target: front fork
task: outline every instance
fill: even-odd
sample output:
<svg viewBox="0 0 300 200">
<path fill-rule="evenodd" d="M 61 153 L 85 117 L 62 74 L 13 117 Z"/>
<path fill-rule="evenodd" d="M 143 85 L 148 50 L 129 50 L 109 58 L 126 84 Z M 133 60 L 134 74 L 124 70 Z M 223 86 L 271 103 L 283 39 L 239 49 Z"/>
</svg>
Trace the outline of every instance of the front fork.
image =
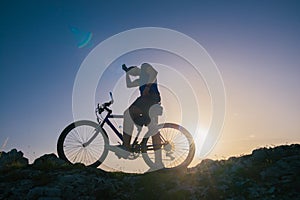
<svg viewBox="0 0 300 200">
<path fill-rule="evenodd" d="M 99 134 L 99 133 L 101 130 L 102 129 L 101 124 L 99 124 L 94 131 L 95 133 L 90 137 L 92 138 L 88 139 L 89 140 L 81 145 L 84 147 L 85 147 L 89 146 L 92 141 L 93 143 L 93 141 Z"/>
</svg>

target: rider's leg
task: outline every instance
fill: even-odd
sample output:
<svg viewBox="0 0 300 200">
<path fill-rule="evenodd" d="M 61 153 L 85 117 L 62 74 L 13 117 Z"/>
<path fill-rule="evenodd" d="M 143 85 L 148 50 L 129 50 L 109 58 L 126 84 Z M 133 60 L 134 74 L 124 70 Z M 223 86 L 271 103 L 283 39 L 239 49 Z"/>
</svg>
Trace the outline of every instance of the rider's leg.
<svg viewBox="0 0 300 200">
<path fill-rule="evenodd" d="M 158 116 L 151 116 L 151 121 L 149 125 L 148 124 L 148 129 L 152 131 L 150 132 L 157 133 L 152 136 L 152 140 L 154 147 L 155 153 L 154 151 L 155 159 L 155 163 L 158 168 L 163 168 L 164 166 L 162 160 L 162 153 L 161 144 L 162 142 L 159 134 L 158 133 L 158 127 L 157 129 L 158 121 Z"/>
<path fill-rule="evenodd" d="M 133 132 L 134 123 L 130 115 L 129 110 L 128 108 L 127 111 L 126 109 L 124 113 L 123 128 L 123 144 L 128 150 L 130 147 L 131 136 Z"/>
</svg>

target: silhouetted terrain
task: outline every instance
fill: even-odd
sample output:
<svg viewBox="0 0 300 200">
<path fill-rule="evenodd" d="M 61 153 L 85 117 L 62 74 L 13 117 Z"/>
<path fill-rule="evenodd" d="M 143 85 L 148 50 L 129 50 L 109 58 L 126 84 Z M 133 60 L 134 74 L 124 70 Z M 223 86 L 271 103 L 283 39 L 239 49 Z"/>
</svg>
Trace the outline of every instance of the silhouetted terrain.
<svg viewBox="0 0 300 200">
<path fill-rule="evenodd" d="M 205 160 L 195 167 L 187 170 L 178 171 L 170 170 L 165 170 L 142 174 L 109 173 L 98 169 L 87 168 L 81 165 L 70 165 L 59 159 L 53 154 L 45 155 L 35 160 L 32 165 L 28 165 L 28 159 L 23 157 L 23 153 L 14 149 L 7 153 L 2 152 L 0 159 L 0 199 L 50 199 L 54 200 L 63 199 L 239 199 L 300 199 L 300 144 L 294 144 L 268 148 L 263 148 L 252 151 L 252 154 L 240 157 L 233 157 L 222 161 Z"/>
</svg>

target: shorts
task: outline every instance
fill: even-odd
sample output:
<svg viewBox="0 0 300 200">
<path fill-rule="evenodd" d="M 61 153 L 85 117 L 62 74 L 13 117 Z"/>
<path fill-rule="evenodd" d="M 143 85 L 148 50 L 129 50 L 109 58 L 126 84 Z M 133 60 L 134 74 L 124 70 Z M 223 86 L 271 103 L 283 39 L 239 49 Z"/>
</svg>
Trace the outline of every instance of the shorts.
<svg viewBox="0 0 300 200">
<path fill-rule="evenodd" d="M 139 125 L 140 126 L 147 125 L 149 124 L 151 120 L 149 115 L 149 111 L 151 107 L 152 106 L 159 103 L 160 101 L 160 97 L 158 96 L 140 96 L 135 100 L 129 108 L 129 112 L 131 117 L 135 124 Z"/>
</svg>

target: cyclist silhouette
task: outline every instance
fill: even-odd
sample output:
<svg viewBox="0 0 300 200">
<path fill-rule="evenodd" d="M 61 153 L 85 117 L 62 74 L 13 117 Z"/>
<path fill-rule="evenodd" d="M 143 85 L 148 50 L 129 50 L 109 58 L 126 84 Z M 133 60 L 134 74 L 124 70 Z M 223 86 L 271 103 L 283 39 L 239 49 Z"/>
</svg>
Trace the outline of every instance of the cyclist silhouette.
<svg viewBox="0 0 300 200">
<path fill-rule="evenodd" d="M 95 112 L 98 123 L 88 120 L 81 120 L 73 122 L 66 127 L 61 133 L 57 142 L 57 151 L 60 158 L 70 163 L 81 163 L 87 166 L 97 167 L 105 161 L 110 151 L 115 152 L 116 157 L 133 160 L 142 157 L 146 164 L 150 167 L 149 171 L 165 168 L 166 169 L 187 167 L 191 162 L 195 153 L 195 146 L 192 135 L 181 125 L 173 123 L 164 123 L 158 124 L 158 116 L 162 114 L 162 108 L 159 103 L 161 99 L 157 83 L 157 76 L 158 72 L 149 63 L 145 63 L 138 67 L 134 66 L 127 68 L 125 64 L 122 66 L 126 73 L 126 83 L 127 87 L 138 87 L 141 95 L 124 111 L 124 115 L 114 115 L 111 106 L 114 101 L 110 92 L 110 101 L 97 105 Z M 110 120 L 114 118 L 124 118 L 122 135 Z M 110 145 L 110 137 L 115 135 L 123 145 Z M 143 126 L 147 126 L 149 130 L 145 134 L 144 138 L 139 138 Z M 138 131 L 132 143 L 131 140 L 134 124 L 138 127 Z M 105 112 L 105 116 L 101 115 Z M 112 131 L 104 131 L 108 129 Z"/>
<path fill-rule="evenodd" d="M 160 104 L 161 99 L 159 91 L 157 85 L 157 76 L 158 72 L 148 63 L 143 63 L 140 68 L 136 66 L 132 66 L 128 68 L 124 64 L 122 67 L 126 72 L 126 84 L 128 88 L 139 87 L 140 95 L 124 112 L 123 131 L 123 148 L 128 151 L 132 150 L 131 149 L 130 143 L 134 125 L 135 124 L 140 128 L 145 125 L 149 129 L 153 130 L 157 127 L 158 121 L 158 114 L 151 114 L 151 107 L 155 105 Z M 161 153 L 159 153 L 160 143 L 160 138 L 158 134 L 152 136 L 153 143 L 157 151 L 155 160 L 157 164 L 161 162 Z M 133 81 L 131 76 L 136 77 Z"/>
</svg>

